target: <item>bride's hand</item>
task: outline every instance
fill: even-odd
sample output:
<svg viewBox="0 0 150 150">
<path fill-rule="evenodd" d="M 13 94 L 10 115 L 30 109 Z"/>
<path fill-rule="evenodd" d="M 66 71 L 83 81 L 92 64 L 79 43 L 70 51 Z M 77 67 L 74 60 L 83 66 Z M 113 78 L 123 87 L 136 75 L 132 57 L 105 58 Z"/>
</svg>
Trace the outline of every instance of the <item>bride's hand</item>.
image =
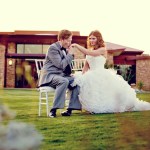
<svg viewBox="0 0 150 150">
<path fill-rule="evenodd" d="M 77 47 L 77 45 L 78 44 L 75 43 L 71 44 L 71 47 Z"/>
<path fill-rule="evenodd" d="M 68 53 L 72 55 L 74 55 L 76 50 L 76 48 L 75 47 L 71 45 L 68 50 Z"/>
</svg>

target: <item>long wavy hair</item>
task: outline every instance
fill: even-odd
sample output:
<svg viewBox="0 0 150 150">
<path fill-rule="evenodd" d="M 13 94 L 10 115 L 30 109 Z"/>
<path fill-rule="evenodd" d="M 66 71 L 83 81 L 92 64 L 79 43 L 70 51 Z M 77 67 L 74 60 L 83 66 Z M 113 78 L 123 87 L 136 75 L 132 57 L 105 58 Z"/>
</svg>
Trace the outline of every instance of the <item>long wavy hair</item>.
<svg viewBox="0 0 150 150">
<path fill-rule="evenodd" d="M 99 32 L 101 31 L 95 30 L 93 32 L 92 30 L 87 39 L 87 48 L 89 49 L 94 48 L 92 49 L 97 49 L 103 47 L 105 47 L 105 44 L 101 33 Z M 89 39 L 89 38 L 91 35 L 95 36 L 97 39 L 97 44 L 94 46 L 95 47 L 91 46 Z"/>
</svg>

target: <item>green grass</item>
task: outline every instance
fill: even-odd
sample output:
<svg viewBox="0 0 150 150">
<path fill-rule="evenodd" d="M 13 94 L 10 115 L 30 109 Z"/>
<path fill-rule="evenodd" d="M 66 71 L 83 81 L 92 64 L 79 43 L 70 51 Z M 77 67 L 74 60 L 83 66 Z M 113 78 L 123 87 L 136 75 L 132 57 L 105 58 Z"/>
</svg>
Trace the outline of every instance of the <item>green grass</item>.
<svg viewBox="0 0 150 150">
<path fill-rule="evenodd" d="M 136 112 L 130 112 L 111 114 L 98 114 L 92 115 L 86 112 L 74 111 L 72 117 L 62 117 L 59 110 L 57 113 L 57 118 L 50 118 L 46 117 L 46 110 L 44 105 L 42 111 L 42 116 L 38 118 L 38 91 L 31 89 L 0 89 L 0 100 L 4 104 L 8 105 L 10 109 L 16 112 L 15 121 L 25 122 L 30 124 L 34 124 L 36 128 L 44 137 L 40 150 L 146 150 L 150 149 L 150 111 Z M 138 94 L 139 98 L 150 102 L 150 94 Z M 53 94 L 49 96 L 52 100 Z"/>
</svg>

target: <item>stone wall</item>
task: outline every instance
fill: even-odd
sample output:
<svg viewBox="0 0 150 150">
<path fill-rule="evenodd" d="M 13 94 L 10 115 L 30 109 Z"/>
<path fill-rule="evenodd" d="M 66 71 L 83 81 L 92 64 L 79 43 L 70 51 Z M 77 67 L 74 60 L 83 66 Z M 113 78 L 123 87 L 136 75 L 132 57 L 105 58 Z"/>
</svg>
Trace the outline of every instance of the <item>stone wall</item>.
<svg viewBox="0 0 150 150">
<path fill-rule="evenodd" d="M 148 55 L 140 55 L 142 56 L 138 56 L 138 58 L 136 62 L 136 84 L 138 88 L 138 83 L 141 82 L 145 85 L 143 85 L 143 90 L 147 90 L 150 91 L 150 56 Z"/>
<path fill-rule="evenodd" d="M 0 44 L 0 88 L 3 88 L 4 87 L 4 83 L 5 69 L 5 49 L 6 49 L 4 45 L 2 44 Z"/>
<path fill-rule="evenodd" d="M 14 88 L 15 86 L 15 59 L 7 58 L 6 61 L 7 59 L 7 64 L 6 79 L 6 87 L 10 88 Z M 8 43 L 8 53 L 15 53 L 16 51 L 16 44 L 14 43 Z M 10 61 L 12 61 L 12 64 L 9 64 Z"/>
</svg>

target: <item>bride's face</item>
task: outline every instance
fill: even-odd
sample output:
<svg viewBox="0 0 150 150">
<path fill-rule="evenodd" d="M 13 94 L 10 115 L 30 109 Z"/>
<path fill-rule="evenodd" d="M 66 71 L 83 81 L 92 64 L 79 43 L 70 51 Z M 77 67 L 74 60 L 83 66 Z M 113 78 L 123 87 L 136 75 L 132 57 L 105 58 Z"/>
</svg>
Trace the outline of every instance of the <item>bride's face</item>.
<svg viewBox="0 0 150 150">
<path fill-rule="evenodd" d="M 91 46 L 95 46 L 97 43 L 97 37 L 93 35 L 89 36 L 89 41 Z"/>
</svg>

